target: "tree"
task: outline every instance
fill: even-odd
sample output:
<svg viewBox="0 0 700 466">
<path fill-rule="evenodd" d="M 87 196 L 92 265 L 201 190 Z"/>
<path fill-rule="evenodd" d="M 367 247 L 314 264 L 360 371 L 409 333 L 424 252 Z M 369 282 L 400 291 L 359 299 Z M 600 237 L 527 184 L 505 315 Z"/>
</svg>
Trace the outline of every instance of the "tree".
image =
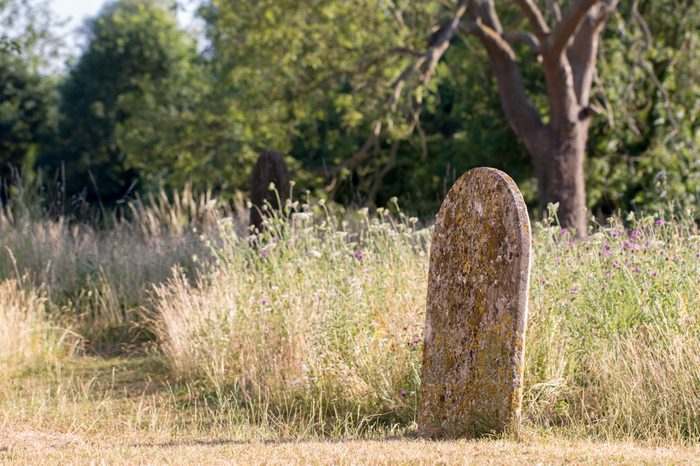
<svg viewBox="0 0 700 466">
<path fill-rule="evenodd" d="M 120 0 L 106 6 L 98 17 L 88 23 L 88 45 L 61 88 L 59 142 L 42 153 L 40 164 L 53 172 L 64 171 L 67 195 L 81 196 L 88 201 L 113 204 L 134 190 L 145 173 L 146 160 L 142 161 L 144 142 L 154 133 L 153 128 L 162 123 L 156 112 L 164 114 L 174 109 L 181 110 L 174 99 L 180 95 L 174 90 L 183 85 L 194 49 L 192 42 L 186 34 L 178 30 L 177 22 L 168 2 L 153 0 Z M 136 128 L 131 122 L 133 118 L 142 126 Z M 161 154 L 158 149 L 162 147 L 153 145 L 152 149 Z M 132 153 L 129 143 L 136 147 Z"/>
<path fill-rule="evenodd" d="M 27 63 L 13 53 L 0 52 L 0 183 L 0 198 L 5 199 L 7 195 L 6 189 L 16 174 L 20 174 L 20 169 L 33 164 L 32 156 L 37 152 L 39 145 L 50 137 L 53 125 L 54 95 L 53 88 L 49 80 L 32 71 Z"/>
<path fill-rule="evenodd" d="M 55 83 L 51 76 L 46 76 L 41 72 L 51 70 L 51 62 L 56 56 L 61 43 L 54 34 L 55 21 L 51 15 L 47 2 L 39 0 L 5 0 L 0 2 L 0 91 L 0 199 L 6 200 L 10 193 L 9 188 L 16 175 L 28 177 L 27 169 L 31 169 L 40 145 L 48 140 L 54 131 L 55 119 Z"/>
<path fill-rule="evenodd" d="M 556 22 L 551 28 L 538 5 L 532 0 L 518 0 L 514 2 L 526 17 L 530 31 L 505 31 L 492 0 L 459 1 L 435 44 L 405 73 L 420 72 L 427 80 L 455 36 L 460 32 L 475 36 L 486 50 L 492 70 L 496 78 L 502 107 L 509 124 L 524 144 L 533 159 L 538 181 L 540 199 L 543 204 L 554 202 L 559 203 L 559 218 L 562 224 L 573 227 L 582 235 L 586 230 L 586 203 L 584 169 L 584 160 L 590 122 L 593 111 L 589 105 L 599 43 L 604 24 L 617 5 L 617 1 L 573 0 L 562 13 L 556 1 L 551 3 Z M 525 42 L 542 67 L 546 85 L 547 106 L 546 121 L 541 115 L 526 92 L 525 84 L 512 43 Z M 472 20 L 465 19 L 468 13 Z"/>
<path fill-rule="evenodd" d="M 263 131 L 269 130 L 271 122 L 299 123 L 305 115 L 323 108 L 320 102 L 334 94 L 353 103 L 345 108 L 344 116 L 371 133 L 357 152 L 349 154 L 326 172 L 334 180 L 346 170 L 375 159 L 379 146 L 391 153 L 392 142 L 406 137 L 419 127 L 420 106 L 451 44 L 462 35 L 474 36 L 484 48 L 497 83 L 505 117 L 532 157 L 542 204 L 558 202 L 561 222 L 584 232 L 586 223 L 584 161 L 588 132 L 593 111 L 589 105 L 599 43 L 605 23 L 615 9 L 617 1 L 574 0 L 562 12 L 555 1 L 547 2 L 552 20 L 548 21 L 534 0 L 521 0 L 500 12 L 520 25 L 519 15 L 527 21 L 525 30 L 505 31 L 492 0 L 463 0 L 452 2 L 422 1 L 412 2 L 377 0 L 371 2 L 345 2 L 317 1 L 311 5 L 283 2 L 211 2 L 215 29 L 214 54 L 223 57 L 224 72 L 242 84 L 260 76 L 271 86 L 257 96 L 259 108 L 267 112 Z M 538 108 L 527 93 L 515 43 L 528 45 L 544 76 L 544 108 Z M 311 93 L 300 99 L 301 90 L 313 89 L 320 98 Z M 236 108 L 248 117 L 244 102 Z M 339 91 L 345 82 L 350 98 Z M 239 60 L 226 59 L 231 50 Z M 366 38 L 361 31 L 371 31 L 371 38 Z M 247 66 L 251 59 L 259 66 Z M 272 131 L 277 137 L 285 133 Z M 430 45 L 422 52 L 425 41 Z"/>
</svg>

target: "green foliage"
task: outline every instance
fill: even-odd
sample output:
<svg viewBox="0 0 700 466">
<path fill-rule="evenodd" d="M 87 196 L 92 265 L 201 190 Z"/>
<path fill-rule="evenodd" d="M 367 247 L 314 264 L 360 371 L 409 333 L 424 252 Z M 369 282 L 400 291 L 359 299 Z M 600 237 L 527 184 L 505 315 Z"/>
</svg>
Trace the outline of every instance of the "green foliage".
<svg viewBox="0 0 700 466">
<path fill-rule="evenodd" d="M 617 210 L 642 209 L 653 211 L 666 208 L 671 204 L 680 209 L 696 208 L 700 200 L 700 82 L 700 4 L 677 0 L 639 2 L 639 16 L 630 11 L 632 2 L 625 2 L 606 33 L 598 69 L 597 101 L 602 113 L 594 122 L 591 132 L 587 173 L 589 205 L 596 211 L 605 215 Z"/>
<path fill-rule="evenodd" d="M 206 47 L 198 51 L 193 37 L 176 26 L 172 3 L 164 0 L 120 0 L 109 5 L 88 26 L 88 45 L 60 88 L 61 99 L 59 139 L 48 138 L 53 122 L 50 98 L 53 81 L 31 74 L 46 68 L 59 43 L 52 37 L 47 4 L 41 0 L 8 0 L 0 3 L 0 22 L 4 27 L 2 61 L 18 55 L 6 47 L 15 42 L 22 49 L 21 60 L 2 69 L 5 90 L 11 73 L 27 83 L 22 95 L 4 96 L 2 106 L 6 123 L 3 141 L 14 146 L 12 154 L 4 147 L 2 156 L 18 165 L 31 166 L 37 147 L 40 153 L 39 167 L 63 174 L 68 194 L 111 205 L 129 193 L 179 189 L 187 183 L 201 191 L 210 188 L 226 198 L 248 189 L 248 178 L 259 148 L 285 152 L 300 190 L 321 191 L 337 166 L 358 153 L 377 122 L 382 124 L 381 137 L 370 146 L 362 161 L 339 172 L 331 191 L 334 200 L 345 204 L 382 205 L 395 195 L 411 212 L 431 216 L 454 179 L 473 166 L 484 165 L 503 169 L 515 178 L 536 213 L 537 186 L 529 156 L 504 119 L 494 78 L 481 45 L 472 38 L 455 38 L 428 86 L 412 80 L 392 110 L 392 82 L 430 44 L 450 10 L 447 2 L 394 0 L 236 1 L 202 0 L 199 14 L 205 25 Z M 674 208 L 686 210 L 700 203 L 700 75 L 700 6 L 683 0 L 639 1 L 623 1 L 604 32 L 592 100 L 597 113 L 591 127 L 586 168 L 588 204 L 599 219 L 619 210 Z M 527 87 L 537 106 L 544 109 L 543 75 L 527 47 L 519 44 L 516 49 Z M 504 25 L 517 22 L 520 13 L 512 6 L 498 5 Z M 41 103 L 30 116 L 19 111 L 19 101 Z M 35 129 L 38 118 L 45 128 Z"/>
<path fill-rule="evenodd" d="M 53 33 L 54 20 L 50 14 L 47 2 L 39 0 L 0 0 L 0 96 L 0 190 L 0 196 L 4 201 L 12 192 L 8 191 L 9 185 L 19 173 L 25 179 L 31 179 L 33 166 L 38 149 L 52 138 L 56 121 L 55 78 L 44 76 L 44 72 L 51 69 L 51 60 L 55 59 L 60 42 Z"/>
<path fill-rule="evenodd" d="M 30 69 L 29 65 L 19 56 L 13 53 L 0 52 L 0 181 L 5 184 L 13 180 L 14 173 L 22 173 L 25 177 L 29 175 L 27 168 L 31 168 L 39 145 L 47 140 L 52 135 L 54 115 L 55 101 L 53 89 L 49 81 Z"/>
<path fill-rule="evenodd" d="M 260 146 L 288 152 L 303 166 L 299 176 L 313 187 L 323 180 L 319 176 L 354 154 L 363 143 L 375 121 L 383 120 L 390 141 L 405 133 L 406 123 L 401 116 L 384 117 L 391 90 L 389 85 L 411 58 L 411 50 L 421 50 L 429 34 L 431 22 L 441 8 L 433 1 L 401 2 L 355 0 L 346 2 L 323 0 L 314 2 L 272 1 L 207 2 L 202 10 L 211 44 L 211 57 L 216 80 L 214 92 L 220 104 L 218 117 L 227 123 L 244 151 Z"/>
<path fill-rule="evenodd" d="M 186 87 L 193 45 L 186 35 L 178 30 L 175 17 L 155 0 L 121 0 L 107 6 L 100 15 L 88 24 L 89 32 L 87 48 L 61 87 L 61 116 L 59 142 L 42 153 L 41 164 L 53 172 L 61 169 L 65 177 L 66 191 L 70 196 L 80 194 L 87 199 L 111 204 L 126 195 L 140 179 L 150 175 L 144 168 L 157 156 L 165 157 L 171 144 L 178 142 L 165 138 L 145 157 L 144 150 L 163 127 L 174 120 L 159 118 L 168 112 L 178 115 L 187 115 L 187 101 L 177 102 L 187 92 Z M 180 125 L 187 124 L 183 118 Z"/>
</svg>

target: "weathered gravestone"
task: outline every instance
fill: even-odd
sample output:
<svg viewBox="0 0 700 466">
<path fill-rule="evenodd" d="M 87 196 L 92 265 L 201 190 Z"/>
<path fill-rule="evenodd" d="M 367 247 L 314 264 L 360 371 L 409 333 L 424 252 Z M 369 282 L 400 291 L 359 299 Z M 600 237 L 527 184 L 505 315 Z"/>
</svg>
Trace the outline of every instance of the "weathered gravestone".
<svg viewBox="0 0 700 466">
<path fill-rule="evenodd" d="M 469 437 L 515 430 L 519 424 L 524 358 L 524 346 L 527 312 L 531 233 L 527 210 L 521 194 L 513 180 L 503 172 L 489 168 L 476 168 L 468 172 L 455 183 L 441 206 L 434 229 L 431 249 L 425 335 L 419 411 L 419 433 L 424 436 L 442 438 Z"/>
<path fill-rule="evenodd" d="M 266 214 L 270 214 L 272 210 L 279 212 L 290 195 L 290 182 L 288 169 L 283 157 L 280 153 L 266 150 L 262 152 L 254 167 L 251 178 L 251 199 L 252 207 L 250 213 L 250 225 L 262 230 L 263 219 Z M 274 190 L 270 189 L 271 182 L 274 186 Z"/>
</svg>

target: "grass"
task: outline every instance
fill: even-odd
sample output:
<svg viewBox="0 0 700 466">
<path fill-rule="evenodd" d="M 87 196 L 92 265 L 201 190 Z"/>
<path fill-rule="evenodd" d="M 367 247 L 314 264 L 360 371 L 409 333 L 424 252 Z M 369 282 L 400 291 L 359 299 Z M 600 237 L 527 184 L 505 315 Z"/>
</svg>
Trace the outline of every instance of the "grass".
<svg viewBox="0 0 700 466">
<path fill-rule="evenodd" d="M 39 445 L 53 462 L 82 461 L 98 455 L 106 461 L 195 461 L 199 458 L 249 458 L 247 451 L 269 454 L 283 462 L 295 455 L 315 461 L 355 462 L 353 452 L 365 452 L 372 461 L 430 461 L 436 454 L 450 462 L 464 453 L 479 461 L 508 450 L 518 459 L 548 458 L 552 461 L 672 461 L 697 454 L 700 427 L 700 234 L 692 221 L 647 217 L 612 220 L 581 242 L 551 222 L 536 224 L 527 345 L 522 438 L 429 444 L 413 438 L 419 384 L 430 231 L 399 212 L 331 212 L 324 203 L 290 206 L 289 219 L 273 219 L 265 233 L 250 237 L 245 228 L 243 208 L 227 209 L 208 197 L 187 195 L 128 205 L 129 220 L 113 217 L 105 230 L 46 216 L 17 205 L 4 210 L 0 220 L 0 459 L 31 462 L 30 444 Z"/>
<path fill-rule="evenodd" d="M 250 423 L 244 413 L 227 410 L 198 397 L 185 387 L 173 387 L 163 359 L 152 356 L 107 358 L 80 356 L 38 370 L 26 372 L 0 382 L 0 463 L 35 464 L 39 456 L 44 464 L 87 463 L 98 461 L 104 463 L 193 464 L 222 462 L 303 464 L 316 463 L 347 464 L 369 463 L 373 464 L 496 463 L 500 464 L 545 463 L 668 464 L 691 463 L 700 455 L 700 446 L 628 441 L 603 442 L 592 439 L 550 435 L 528 428 L 519 439 L 510 438 L 433 442 L 419 439 L 403 431 L 337 436 L 283 432 L 285 423 Z"/>
</svg>

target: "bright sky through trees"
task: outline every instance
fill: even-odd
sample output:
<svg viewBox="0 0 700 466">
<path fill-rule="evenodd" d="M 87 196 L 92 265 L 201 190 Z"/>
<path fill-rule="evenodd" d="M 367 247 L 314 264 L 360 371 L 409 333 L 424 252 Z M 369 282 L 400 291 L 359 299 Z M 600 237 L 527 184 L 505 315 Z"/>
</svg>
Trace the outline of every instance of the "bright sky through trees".
<svg viewBox="0 0 700 466">
<path fill-rule="evenodd" d="M 81 39 L 79 31 L 81 26 L 86 19 L 96 15 L 99 11 L 110 0 L 51 0 L 51 7 L 59 19 L 66 20 L 66 23 L 62 30 L 66 41 L 71 53 L 77 53 L 77 48 L 81 43 Z M 196 3 L 189 1 L 179 2 L 178 13 L 178 19 L 181 26 L 189 28 L 192 24 Z"/>
</svg>

